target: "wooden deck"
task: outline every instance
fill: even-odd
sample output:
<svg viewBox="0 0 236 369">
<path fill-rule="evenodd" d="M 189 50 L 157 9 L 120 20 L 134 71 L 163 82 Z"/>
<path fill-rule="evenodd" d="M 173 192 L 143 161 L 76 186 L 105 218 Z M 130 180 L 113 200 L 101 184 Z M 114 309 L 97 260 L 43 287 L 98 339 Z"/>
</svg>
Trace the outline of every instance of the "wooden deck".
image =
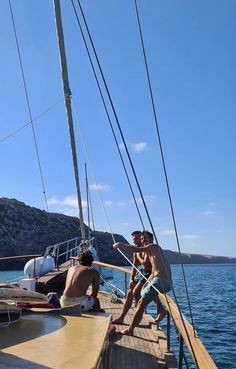
<svg viewBox="0 0 236 369">
<path fill-rule="evenodd" d="M 135 311 L 132 307 L 127 315 L 123 325 L 116 325 L 116 332 L 110 337 L 109 356 L 110 363 L 109 364 L 109 369 L 129 369 L 133 368 L 140 369 L 173 369 L 178 367 L 174 356 L 172 353 L 167 353 L 167 349 L 166 338 L 161 330 L 157 330 L 155 323 L 151 316 L 145 313 L 144 316 L 139 327 L 135 328 L 134 336 L 123 335 L 119 332 L 128 326 L 132 319 Z M 112 316 L 112 320 L 118 317 L 124 304 L 110 302 L 110 298 L 108 294 L 100 293 L 99 298 L 103 309 Z"/>
<path fill-rule="evenodd" d="M 134 313 L 134 308 L 132 308 L 127 315 L 123 325 L 116 325 L 116 333 L 110 336 L 109 355 L 109 369 L 134 369 L 173 369 L 177 368 L 177 363 L 172 353 L 167 353 L 167 349 L 166 338 L 161 330 L 157 330 L 154 321 L 150 315 L 145 314 L 141 322 L 140 326 L 135 329 L 135 335 L 131 336 L 123 335 L 119 332 L 126 327 L 132 320 Z M 119 316 L 122 309 L 123 304 L 111 302 L 109 294 L 100 292 L 99 297 L 102 308 L 114 319 Z M 68 266 L 64 265 L 60 267 L 60 271 L 55 270 L 40 278 L 39 281 L 50 285 L 54 279 L 67 269 Z"/>
<path fill-rule="evenodd" d="M 119 332 L 128 326 L 132 319 L 134 314 L 134 308 L 131 308 L 125 319 L 124 324 L 120 325 L 116 325 L 116 332 L 110 336 L 110 340 L 108 356 L 109 364 L 108 368 L 111 369 L 166 369 L 176 369 L 178 366 L 175 357 L 171 352 L 167 353 L 167 345 L 165 336 L 161 330 L 157 330 L 155 322 L 150 315 L 144 313 L 144 316 L 139 327 L 135 328 L 134 336 L 123 335 Z M 121 303 L 112 303 L 109 294 L 101 292 L 99 294 L 99 299 L 101 303 L 101 307 L 110 315 L 112 320 L 119 316 L 123 306 Z M 44 276 L 39 278 L 37 281 L 50 287 L 62 273 L 64 274 L 68 268 L 70 262 L 66 262 L 60 266 L 59 270 L 56 269 Z M 115 267 L 121 269 L 120 271 L 129 273 L 130 272 L 123 268 Z M 103 263 L 95 262 L 99 264 L 103 265 Z M 75 260 L 78 258 L 70 258 Z"/>
<path fill-rule="evenodd" d="M 108 330 L 111 318 L 109 314 L 101 314 L 87 313 L 80 316 L 67 316 L 49 313 L 32 313 L 23 316 L 21 320 L 5 328 L 0 327 L 2 338 L 0 344 L 0 369 L 11 369 L 15 368 L 22 369 L 28 368 L 37 369 L 87 369 L 98 368 L 102 354 L 106 348 L 108 341 Z"/>
<path fill-rule="evenodd" d="M 117 325 L 117 331 L 108 336 L 110 321 L 120 314 L 123 304 L 111 302 L 109 294 L 100 292 L 99 296 L 100 302 L 106 313 L 84 313 L 80 316 L 66 315 L 58 310 L 54 313 L 47 310 L 42 314 L 43 308 L 37 308 L 25 315 L 17 322 L 9 326 L 1 329 L 2 339 L 0 343 L 0 367 L 4 369 L 16 367 L 20 369 L 28 368 L 41 369 L 96 369 L 173 369 L 177 368 L 176 361 L 171 353 L 166 353 L 166 339 L 162 331 L 156 329 L 152 318 L 145 314 L 140 326 L 136 328 L 134 336 L 121 335 L 120 330 L 129 324 L 134 314 L 134 309 L 131 309 L 125 320 L 125 324 Z M 106 365 L 99 366 L 102 356 Z"/>
<path fill-rule="evenodd" d="M 134 312 L 132 308 L 126 318 L 125 325 L 121 325 L 117 326 L 117 332 L 112 339 L 110 347 L 111 351 L 111 358 L 110 369 L 118 369 L 120 364 L 117 363 L 122 362 L 122 366 L 126 368 L 134 366 L 141 369 L 164 368 L 177 368 L 176 361 L 171 353 L 166 353 L 166 339 L 161 331 L 155 331 L 155 326 L 154 322 L 150 316 L 144 316 L 140 326 L 135 329 L 135 336 L 131 337 L 120 335 L 119 331 L 125 328 L 131 322 Z M 187 322 L 183 322 L 177 307 L 175 303 L 171 299 L 160 294 L 160 298 L 174 321 L 175 325 L 189 352 L 193 361 L 199 369 L 218 369 L 199 338 L 195 335 L 192 326 Z M 110 303 L 109 299 L 103 294 L 101 298 L 103 308 L 115 319 L 121 313 L 122 305 Z M 99 262 L 95 262 L 95 264 L 112 268 L 124 273 L 130 274 L 130 271 L 123 268 Z M 50 285 L 50 281 L 46 280 L 42 277 L 46 283 Z M 71 257 L 75 262 L 77 261 L 77 257 Z M 65 264 L 61 267 L 66 269 Z M 51 278 L 48 275 L 46 279 Z M 51 276 L 53 282 L 53 276 Z"/>
</svg>

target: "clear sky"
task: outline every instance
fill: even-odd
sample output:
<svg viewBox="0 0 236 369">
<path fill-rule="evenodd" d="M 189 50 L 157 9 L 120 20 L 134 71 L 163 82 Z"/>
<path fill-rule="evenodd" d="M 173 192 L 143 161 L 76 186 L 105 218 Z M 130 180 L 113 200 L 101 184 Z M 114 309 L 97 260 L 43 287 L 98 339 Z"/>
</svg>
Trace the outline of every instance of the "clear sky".
<svg viewBox="0 0 236 369">
<path fill-rule="evenodd" d="M 236 25 L 235 20 L 236 0 L 200 0 L 196 2 L 184 0 L 138 0 L 139 9 L 167 168 L 168 175 L 182 251 L 203 254 L 235 256 L 236 226 L 235 176 L 236 132 Z M 82 3 L 111 94 L 160 243 L 166 249 L 177 250 L 151 106 L 133 1 L 129 0 L 87 0 Z M 12 0 L 12 4 L 32 113 L 35 118 L 58 102 L 56 106 L 34 123 L 50 212 L 78 215 L 67 124 L 62 92 L 52 1 Z M 140 224 L 88 60 L 70 1 L 62 0 L 62 13 L 71 89 L 85 143 L 114 233 L 121 233 L 128 239 L 131 231 L 140 228 Z M 0 142 L 0 159 L 1 177 L 0 196 L 14 198 L 41 209 L 45 207 L 30 124 L 11 138 Z M 0 114 L 1 118 L 0 140 L 29 122 L 29 118 L 17 54 L 9 8 L 7 0 L 1 0 L 0 23 Z M 96 229 L 110 231 L 94 185 L 94 178 L 88 170 Z M 84 166 L 86 160 L 75 121 L 75 127 L 83 201 L 86 219 L 86 202 Z M 150 229 L 141 204 L 146 228 Z M 135 195 L 139 202 L 139 194 L 134 185 Z"/>
</svg>

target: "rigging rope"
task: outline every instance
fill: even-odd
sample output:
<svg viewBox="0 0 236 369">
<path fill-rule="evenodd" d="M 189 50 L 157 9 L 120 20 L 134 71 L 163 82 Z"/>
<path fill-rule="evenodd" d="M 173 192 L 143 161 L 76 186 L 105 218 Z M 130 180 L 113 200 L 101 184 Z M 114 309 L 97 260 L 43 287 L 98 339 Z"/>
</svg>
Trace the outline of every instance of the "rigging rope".
<svg viewBox="0 0 236 369">
<path fill-rule="evenodd" d="M 151 219 L 142 191 L 136 172 L 129 152 L 123 132 L 116 112 L 106 81 L 100 62 L 95 48 L 89 28 L 86 19 L 81 5 L 79 0 L 77 0 L 83 19 L 89 38 L 96 60 L 101 76 L 107 95 L 113 112 L 118 129 L 121 136 L 129 163 L 131 167 L 134 178 L 139 191 L 140 196 L 150 225 L 155 238 L 158 245 L 159 245 Z"/>
<path fill-rule="evenodd" d="M 73 99 L 71 98 L 72 106 L 74 111 L 78 129 L 79 134 L 81 143 L 82 143 L 83 148 L 87 163 L 88 163 L 95 185 L 99 198 L 100 202 L 104 212 L 108 226 L 110 230 L 111 235 L 114 243 L 115 243 L 115 239 L 113 233 L 110 221 L 105 207 L 104 202 L 101 195 L 101 191 L 99 190 L 98 183 L 96 179 L 95 172 L 91 163 L 88 153 L 82 133 L 79 122 L 78 114 L 77 113 Z"/>
<path fill-rule="evenodd" d="M 54 104 L 43 112 L 41 113 L 30 121 L 17 129 L 11 133 L 1 139 L 0 138 L 0 143 L 1 143 L 6 140 L 10 138 L 15 135 L 28 126 L 33 122 L 34 122 L 39 119 L 46 114 L 51 110 L 57 105 L 64 100 L 63 99 L 63 98 L 59 100 Z"/>
<path fill-rule="evenodd" d="M 78 115 L 72 98 L 71 99 L 73 108 L 77 124 L 80 140 L 81 141 L 85 156 L 89 166 L 95 185 L 100 201 L 102 207 L 104 212 L 109 229 L 112 239 L 114 243 L 116 242 L 108 215 L 101 194 L 101 192 L 98 186 L 94 170 L 89 157 L 88 153 L 82 133 L 79 123 Z M 138 273 L 150 284 L 148 280 L 143 274 L 129 259 L 121 250 L 122 249 L 117 249 L 120 253 L 126 260 L 136 271 Z M 170 314 L 172 315 L 172 309 L 178 312 L 180 308 L 176 309 L 175 308 L 174 306 L 170 307 L 170 305 L 165 293 L 161 293 L 155 286 L 151 286 L 157 293 L 161 295 L 165 298 L 170 310 Z M 189 324 L 187 320 L 183 318 L 187 324 Z"/>
<path fill-rule="evenodd" d="M 135 8 L 137 19 L 139 32 L 141 43 L 144 60 L 146 73 L 148 82 L 149 91 L 151 99 L 152 108 L 154 116 L 156 130 L 159 144 L 162 163 L 168 195 L 171 211 L 172 219 L 174 227 L 176 239 L 177 244 L 179 253 L 180 260 L 183 276 L 186 294 L 187 299 L 192 323 L 194 329 L 194 324 L 189 295 L 187 286 L 186 277 L 183 265 L 182 258 L 182 251 L 181 253 L 179 238 L 177 228 L 176 220 L 171 193 L 169 183 L 166 166 L 164 153 L 162 145 L 161 137 L 157 117 L 153 93 L 151 81 L 148 65 L 144 42 L 139 14 L 137 3 L 137 0 L 134 0 Z"/>
<path fill-rule="evenodd" d="M 96 72 L 94 66 L 89 50 L 84 34 L 74 3 L 73 0 L 71 0 L 72 4 L 79 27 L 83 40 L 89 59 L 90 63 L 96 82 L 99 91 L 108 120 L 115 142 L 119 155 L 128 183 L 132 196 L 135 205 L 139 218 L 141 224 L 143 229 L 145 229 L 145 228 L 141 214 L 138 205 L 133 189 L 131 183 L 125 163 L 123 158 L 119 144 L 117 139 L 111 119 L 108 111 L 104 97 L 102 92 Z"/>
<path fill-rule="evenodd" d="M 79 0 L 77 0 L 83 19 L 87 32 L 97 63 L 106 92 L 113 112 L 117 125 L 119 131 L 123 142 L 128 159 L 132 170 L 133 175 L 141 197 L 143 205 L 151 227 L 154 236 L 156 240 L 158 247 L 159 245 L 158 240 L 154 229 L 148 209 L 138 180 L 136 172 L 134 168 L 132 160 L 123 134 L 113 102 L 109 91 L 99 59 L 92 39 L 88 25 L 86 20 Z M 80 25 L 80 24 L 78 16 L 73 3 L 73 0 L 71 0 L 74 10 L 75 10 L 78 23 Z M 170 310 L 171 312 L 171 310 L 168 299 L 167 299 L 165 295 L 166 301 L 166 302 Z M 120 249 L 117 250 L 126 258 L 126 256 L 122 253 Z M 177 299 L 176 301 L 177 305 L 178 305 Z M 80 30 L 81 30 L 81 26 L 80 26 Z"/>
<path fill-rule="evenodd" d="M 140 186 L 134 167 L 127 146 L 116 112 L 105 78 L 98 58 L 97 54 L 86 20 L 79 0 L 77 0 L 83 19 L 86 28 L 90 41 L 101 75 L 105 88 L 116 122 L 123 142 L 128 159 L 135 179 L 141 197 L 152 231 L 154 236 L 158 245 L 159 245 L 157 237 L 153 226 L 147 206 Z M 187 336 L 191 346 L 192 346 L 191 341 L 188 334 L 178 302 L 172 286 L 172 291 L 173 291 L 176 302 L 184 327 Z M 165 295 L 166 301 L 171 313 L 171 308 L 168 300 Z M 128 260 L 129 260 L 122 252 L 119 248 L 118 251 Z M 153 288 L 159 293 L 160 293 L 154 286 Z M 73 8 L 74 7 L 73 0 L 72 1 Z M 114 239 L 114 237 L 111 230 L 112 235 Z M 194 351 L 193 353 L 194 357 L 195 357 Z M 196 357 L 195 360 L 197 365 Z M 129 261 L 130 265 L 132 263 Z"/>
<path fill-rule="evenodd" d="M 80 126 L 77 112 L 72 97 L 71 99 L 72 103 L 72 107 L 73 107 L 76 119 L 80 140 L 82 144 L 85 156 L 89 166 L 95 185 L 99 198 L 102 208 L 104 212 L 105 216 L 110 232 L 113 242 L 114 243 L 116 242 L 109 217 L 103 200 L 101 195 L 101 191 L 99 189 L 98 183 L 96 179 L 95 173 L 89 157 L 88 153 L 82 133 Z M 118 250 L 121 254 L 128 262 L 131 266 L 135 268 L 137 272 L 139 272 L 138 268 L 135 266 L 133 264 L 127 257 L 119 248 Z M 140 274 L 147 280 L 141 273 Z"/>
<path fill-rule="evenodd" d="M 189 309 L 191 319 L 195 338 L 196 338 L 196 334 L 193 317 L 189 296 L 186 279 L 185 273 L 182 260 L 182 256 L 178 234 L 177 226 L 176 221 L 171 193 L 169 183 L 166 166 L 163 148 L 161 138 L 159 126 L 157 119 L 157 115 L 155 106 L 154 99 L 151 82 L 148 65 L 146 54 L 141 25 L 138 8 L 136 0 L 134 0 L 136 14 L 138 25 L 143 54 L 146 72 L 151 100 L 152 108 L 154 116 L 156 131 L 160 150 L 161 158 L 164 174 L 167 190 L 173 223 L 175 232 L 176 240 L 178 248 L 180 260 L 183 276 L 185 288 Z M 187 329 L 185 329 L 188 339 L 190 344 L 197 368 L 199 367 L 198 364 L 197 359 L 194 352 L 190 338 L 188 334 Z M 178 304 L 177 304 L 181 318 L 183 323 L 182 313 L 180 309 Z M 173 293 L 176 299 L 175 292 L 173 288 L 172 289 Z M 185 328 L 185 323 L 183 327 Z"/>
<path fill-rule="evenodd" d="M 115 291 L 119 291 L 124 297 L 125 295 L 125 293 L 120 289 L 112 283 L 110 281 L 106 281 L 106 279 L 102 277 L 101 272 L 100 274 L 100 279 L 110 288 L 112 287 Z"/>
<path fill-rule="evenodd" d="M 16 29 L 13 12 L 11 4 L 11 0 L 9 0 L 9 5 L 11 16 L 13 26 L 15 41 L 16 42 L 17 50 L 20 66 L 21 72 L 24 88 L 25 94 L 30 120 L 30 122 L 32 130 L 34 143 L 36 154 L 39 169 L 44 198 L 45 202 L 46 209 L 48 212 L 48 205 L 45 187 L 44 181 L 41 164 L 40 160 L 38 147 L 34 128 L 33 121 L 30 104 L 29 99 L 24 72 L 23 65 L 21 57 L 19 44 Z"/>
<path fill-rule="evenodd" d="M 114 243 L 116 242 L 113 231 L 112 229 L 110 220 L 101 195 L 101 192 L 98 185 L 93 167 L 91 163 L 82 133 L 79 123 L 78 115 L 74 104 L 73 99 L 71 99 L 72 103 L 72 107 L 73 107 L 76 119 L 79 134 L 80 138 L 86 158 L 87 161 L 92 175 L 99 198 L 102 207 L 104 212 L 105 216 L 110 232 L 113 242 Z M 122 256 L 126 259 L 131 266 L 135 268 L 138 273 L 147 281 L 149 281 L 147 279 L 139 270 L 128 258 L 119 248 L 118 250 Z M 160 293 L 155 287 L 153 287 L 156 291 Z"/>
</svg>

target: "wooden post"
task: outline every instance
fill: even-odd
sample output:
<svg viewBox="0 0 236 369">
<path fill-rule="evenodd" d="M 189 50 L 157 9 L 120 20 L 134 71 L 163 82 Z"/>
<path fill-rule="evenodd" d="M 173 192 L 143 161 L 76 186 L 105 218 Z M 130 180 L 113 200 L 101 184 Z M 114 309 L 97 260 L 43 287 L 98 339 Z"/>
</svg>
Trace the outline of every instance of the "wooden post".
<svg viewBox="0 0 236 369">
<path fill-rule="evenodd" d="M 182 335 L 179 335 L 179 356 L 178 365 L 178 369 L 182 369 L 183 357 L 183 340 Z"/>
<path fill-rule="evenodd" d="M 62 26 L 60 6 L 60 0 L 54 0 L 54 9 L 56 24 L 58 43 L 60 59 L 63 86 L 64 94 L 64 99 L 66 108 L 70 139 L 72 154 L 73 165 L 77 194 L 77 198 L 79 210 L 79 217 L 81 234 L 83 239 L 85 239 L 85 232 L 83 218 L 82 204 L 80 188 L 78 167 L 76 149 L 74 131 L 72 114 L 71 107 L 71 93 L 69 85 L 66 56 L 64 42 L 63 28 Z"/>
<path fill-rule="evenodd" d="M 167 351 L 170 352 L 170 314 L 171 313 L 167 312 Z"/>
</svg>

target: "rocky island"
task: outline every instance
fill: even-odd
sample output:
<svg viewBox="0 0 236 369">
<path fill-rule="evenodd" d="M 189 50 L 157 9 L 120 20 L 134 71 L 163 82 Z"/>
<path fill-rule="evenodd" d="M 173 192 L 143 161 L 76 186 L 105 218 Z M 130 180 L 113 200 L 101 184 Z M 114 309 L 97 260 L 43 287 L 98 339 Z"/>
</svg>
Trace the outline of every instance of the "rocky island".
<svg viewBox="0 0 236 369">
<path fill-rule="evenodd" d="M 80 236 L 80 228 L 78 218 L 55 213 L 47 212 L 27 205 L 15 199 L 0 198 L 0 257 L 25 255 L 34 254 L 43 254 L 47 246 Z M 128 263 L 123 256 L 112 248 L 112 238 L 110 234 L 106 232 L 94 231 L 91 236 L 95 238 L 99 259 L 102 261 L 117 265 L 124 265 Z M 182 261 L 187 264 L 210 263 L 236 263 L 236 258 L 189 254 L 182 254 Z M 11 260 L 9 261 L 0 261 L 0 270 L 8 270 L 21 268 L 25 263 L 22 261 Z M 165 253 L 171 264 L 180 264 L 180 259 L 178 253 L 165 249 Z M 118 242 L 123 242 L 127 243 L 127 240 L 121 235 L 116 234 L 114 239 Z M 86 231 L 89 228 L 85 225 Z"/>
</svg>

